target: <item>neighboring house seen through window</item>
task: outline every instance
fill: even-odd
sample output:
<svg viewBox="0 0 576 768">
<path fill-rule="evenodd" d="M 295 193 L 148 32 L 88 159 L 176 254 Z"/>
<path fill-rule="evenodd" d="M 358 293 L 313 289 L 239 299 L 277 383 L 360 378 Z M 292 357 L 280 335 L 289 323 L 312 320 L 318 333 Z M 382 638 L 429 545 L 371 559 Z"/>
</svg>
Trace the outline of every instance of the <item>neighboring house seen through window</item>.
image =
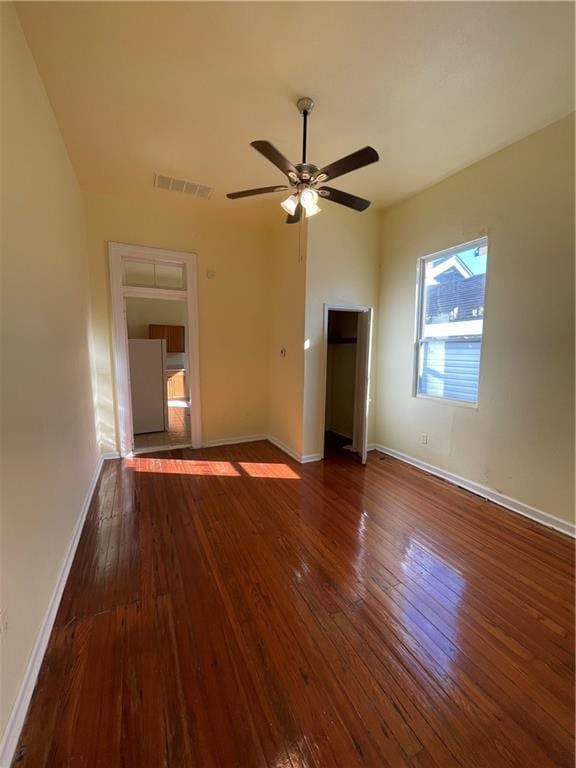
<svg viewBox="0 0 576 768">
<path fill-rule="evenodd" d="M 478 403 L 481 351 L 483 328 L 485 285 L 488 245 L 486 237 L 442 252 L 421 258 L 418 263 L 416 354 L 416 395 L 440 398 L 472 404 Z"/>
</svg>

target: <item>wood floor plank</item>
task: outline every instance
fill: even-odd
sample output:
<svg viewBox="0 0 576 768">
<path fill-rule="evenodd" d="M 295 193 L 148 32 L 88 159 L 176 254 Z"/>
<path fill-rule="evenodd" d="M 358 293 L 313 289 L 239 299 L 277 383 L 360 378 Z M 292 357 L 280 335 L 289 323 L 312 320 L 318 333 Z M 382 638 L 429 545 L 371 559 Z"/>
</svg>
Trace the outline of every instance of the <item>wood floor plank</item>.
<svg viewBox="0 0 576 768">
<path fill-rule="evenodd" d="M 571 540 L 389 457 L 372 454 L 364 468 L 344 452 L 332 451 L 324 461 L 301 466 L 266 441 L 198 450 L 184 449 L 106 462 L 94 494 L 14 761 L 17 768 L 117 768 L 459 768 L 574 768 L 574 548 Z"/>
<path fill-rule="evenodd" d="M 343 757 L 348 752 L 348 764 L 355 765 L 359 754 L 369 762 L 401 766 L 406 764 L 405 757 L 394 738 L 380 732 L 380 742 L 378 746 L 371 742 L 365 716 L 362 730 L 358 730 L 358 718 L 352 715 L 353 706 L 347 699 L 348 692 L 337 671 L 342 667 L 334 651 L 309 620 L 310 612 L 304 611 L 277 558 L 270 554 L 268 543 L 263 544 L 257 521 L 249 515 L 237 498 L 230 498 L 229 503 L 234 520 L 245 524 L 239 526 L 230 554 L 237 553 L 239 544 L 248 532 L 252 533 L 252 547 L 246 553 L 245 569 L 246 573 L 246 585 L 257 583 L 260 591 L 259 610 L 264 624 L 272 622 L 287 635 L 291 636 L 292 663 L 289 669 L 280 669 L 283 659 L 276 655 L 274 659 L 285 686 L 296 699 L 317 697 L 329 714 L 325 726 L 326 738 L 331 745 L 337 745 L 340 739 L 339 753 Z M 230 513 L 220 521 L 222 525 L 229 527 Z M 330 756 L 322 755 L 321 765 L 329 764 Z M 216 535 L 218 543 L 222 541 L 224 531 L 220 530 Z M 309 727 L 313 727 L 315 713 L 311 710 Z M 299 669 L 299 675 L 287 675 L 295 669 Z M 336 734 L 333 729 L 333 723 L 339 723 Z M 335 704 L 334 712 L 329 712 Z"/>
</svg>

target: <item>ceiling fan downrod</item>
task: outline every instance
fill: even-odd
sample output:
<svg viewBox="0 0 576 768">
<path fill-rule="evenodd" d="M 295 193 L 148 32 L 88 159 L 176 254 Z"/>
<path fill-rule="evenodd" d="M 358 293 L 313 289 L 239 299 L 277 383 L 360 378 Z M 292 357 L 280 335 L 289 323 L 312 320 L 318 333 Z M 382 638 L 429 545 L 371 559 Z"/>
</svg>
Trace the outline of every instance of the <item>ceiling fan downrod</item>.
<svg viewBox="0 0 576 768">
<path fill-rule="evenodd" d="M 303 97 L 298 100 L 297 107 L 303 117 L 303 134 L 302 157 L 302 164 L 306 166 L 307 146 L 307 130 L 308 116 L 314 107 L 314 100 L 308 97 Z"/>
</svg>

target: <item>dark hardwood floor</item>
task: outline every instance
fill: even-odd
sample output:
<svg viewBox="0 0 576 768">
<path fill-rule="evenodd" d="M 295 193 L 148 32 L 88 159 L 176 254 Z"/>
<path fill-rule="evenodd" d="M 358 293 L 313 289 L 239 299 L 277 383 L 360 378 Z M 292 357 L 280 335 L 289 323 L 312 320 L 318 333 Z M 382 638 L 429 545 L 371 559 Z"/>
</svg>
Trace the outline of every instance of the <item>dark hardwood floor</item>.
<svg viewBox="0 0 576 768">
<path fill-rule="evenodd" d="M 269 443 L 261 442 L 199 451 L 184 450 L 106 463 L 88 516 L 15 759 L 18 768 L 179 767 L 223 768 L 380 767 L 558 768 L 573 765 L 573 541 L 390 458 L 372 453 L 365 469 L 340 450 L 321 463 L 298 465 Z"/>
</svg>

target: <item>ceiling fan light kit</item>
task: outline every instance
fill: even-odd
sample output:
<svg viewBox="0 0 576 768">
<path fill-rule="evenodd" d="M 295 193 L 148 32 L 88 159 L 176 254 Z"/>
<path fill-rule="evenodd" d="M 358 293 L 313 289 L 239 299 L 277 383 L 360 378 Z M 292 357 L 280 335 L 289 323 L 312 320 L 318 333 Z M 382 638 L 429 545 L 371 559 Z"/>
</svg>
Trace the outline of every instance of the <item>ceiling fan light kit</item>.
<svg viewBox="0 0 576 768">
<path fill-rule="evenodd" d="M 288 185 L 272 186 L 241 191 L 227 194 L 228 199 L 235 199 L 269 193 L 291 191 L 290 196 L 282 202 L 281 206 L 288 215 L 286 223 L 296 223 L 301 220 L 303 211 L 306 217 L 314 216 L 321 211 L 318 202 L 320 198 L 360 211 L 366 210 L 370 206 L 370 201 L 331 187 L 318 185 L 378 161 L 380 157 L 374 148 L 367 146 L 320 169 L 315 165 L 307 162 L 307 137 L 308 117 L 314 106 L 314 100 L 308 97 L 303 97 L 296 103 L 303 120 L 302 162 L 294 165 L 286 158 L 269 142 L 261 140 L 251 142 L 251 146 L 259 152 L 284 173 L 288 180 Z"/>
<path fill-rule="evenodd" d="M 294 194 L 289 197 L 281 203 L 281 207 L 285 210 L 288 215 L 293 215 L 299 200 L 298 195 Z"/>
</svg>

